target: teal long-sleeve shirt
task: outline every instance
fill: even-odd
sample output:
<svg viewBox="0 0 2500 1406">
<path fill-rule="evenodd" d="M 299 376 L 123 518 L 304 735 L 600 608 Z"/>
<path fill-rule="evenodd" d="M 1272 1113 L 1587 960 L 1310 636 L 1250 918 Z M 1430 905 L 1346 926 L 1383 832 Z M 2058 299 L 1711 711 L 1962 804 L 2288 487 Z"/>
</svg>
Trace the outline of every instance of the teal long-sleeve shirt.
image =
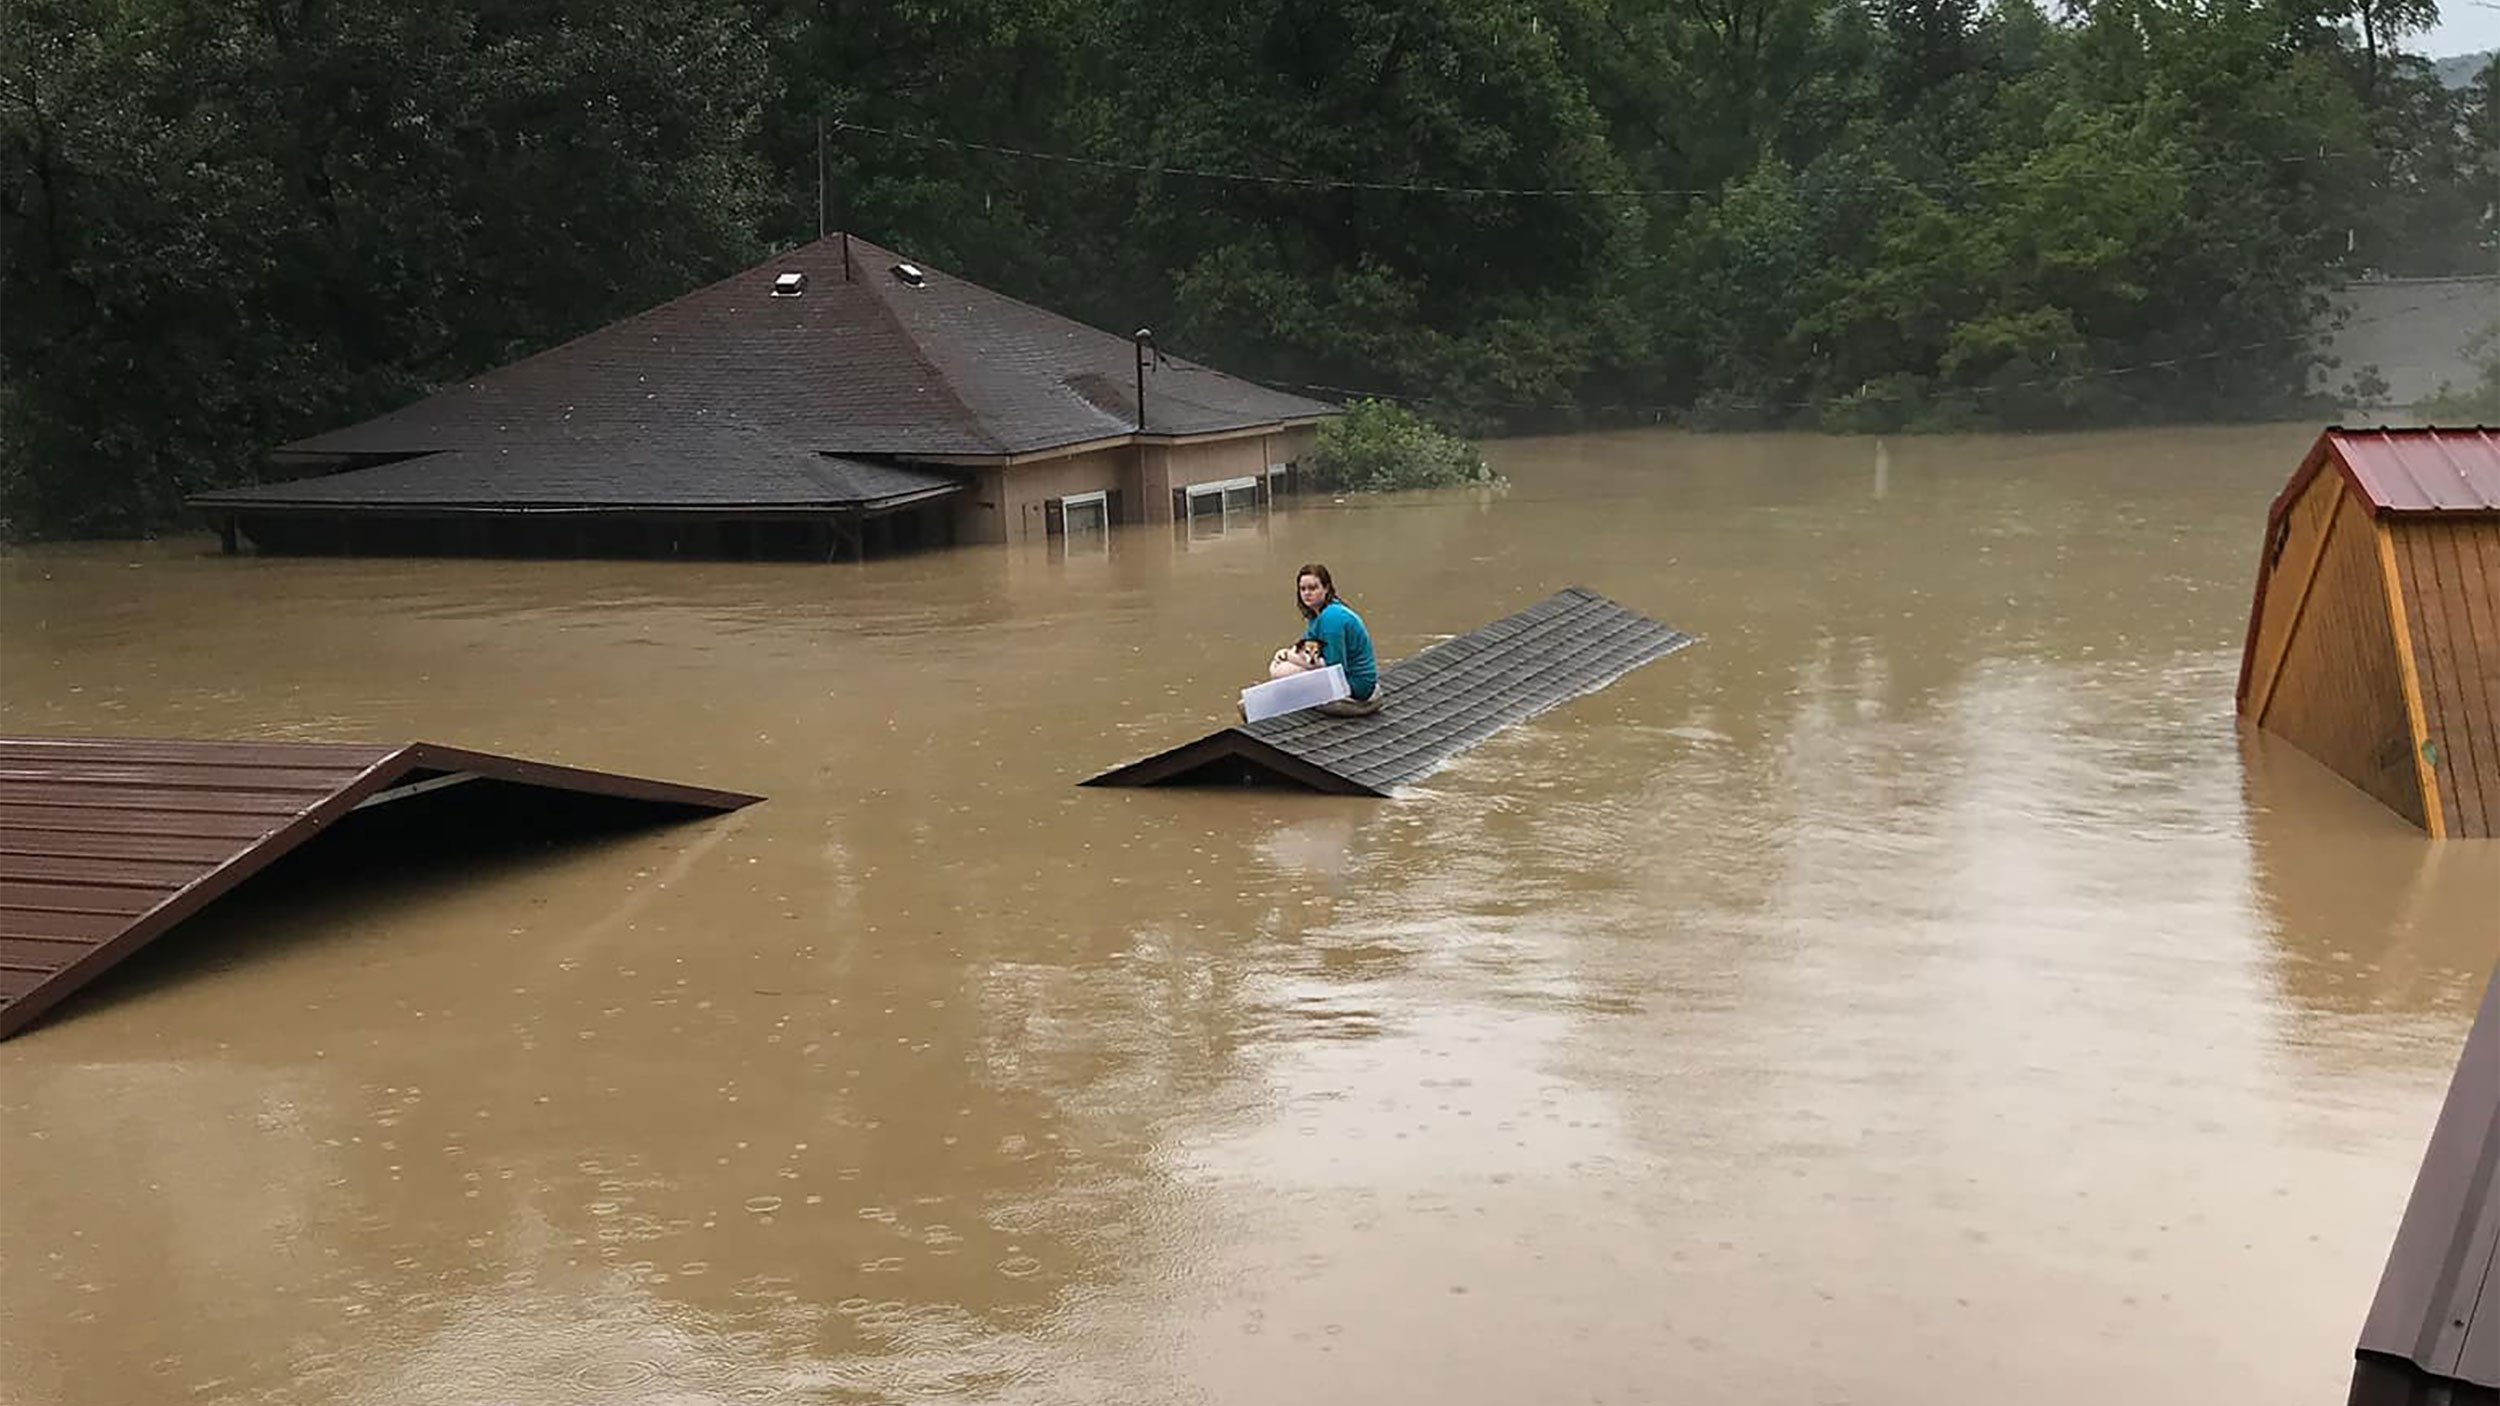
<svg viewBox="0 0 2500 1406">
<path fill-rule="evenodd" d="M 1331 601 L 1307 626 L 1304 638 L 1318 640 L 1322 645 L 1324 662 L 1344 666 L 1350 691 L 1356 699 L 1368 699 L 1377 688 L 1378 672 L 1371 638 L 1361 617 L 1340 602 Z"/>
</svg>

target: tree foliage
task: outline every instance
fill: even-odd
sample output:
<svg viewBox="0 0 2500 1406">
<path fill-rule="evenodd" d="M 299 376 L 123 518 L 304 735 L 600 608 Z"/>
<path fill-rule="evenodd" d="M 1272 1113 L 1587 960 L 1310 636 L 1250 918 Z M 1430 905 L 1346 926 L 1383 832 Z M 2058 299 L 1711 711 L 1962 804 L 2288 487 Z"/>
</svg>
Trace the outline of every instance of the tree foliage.
<svg viewBox="0 0 2500 1406">
<path fill-rule="evenodd" d="M 1473 445 L 1440 429 L 1412 411 L 1387 402 L 1365 399 L 1350 403 L 1345 414 L 1320 426 L 1310 459 L 1310 487 L 1328 492 L 1371 492 L 1493 483 L 1496 477 Z"/>
<path fill-rule="evenodd" d="M 976 279 L 1281 385 L 1393 395 L 1476 432 L 1669 417 L 1704 425 L 2041 428 L 2305 411 L 2323 290 L 2349 277 L 2491 271 L 2500 253 L 2500 109 L 2493 70 L 2453 91 L 2402 48 L 2434 15 L 2429 0 L 2066 0 L 2053 16 L 2026 0 L 629 0 L 443 0 L 23 0 L 0 35 L 0 526 L 22 533 L 140 532 L 174 518 L 183 492 L 250 478 L 270 445 L 365 415 L 627 313 L 834 225 L 857 229 Z"/>
<path fill-rule="evenodd" d="M 238 480 L 271 443 L 404 401 L 428 387 L 575 334 L 623 310 L 661 300 L 750 251 L 763 171 L 749 140 L 775 88 L 751 60 L 755 37 L 744 13 L 698 0 L 663 0 L 612 9 L 541 0 L 405 7 L 374 0 L 124 0 L 28 0 L 0 43 L 0 233 L 9 421 L 0 471 L 0 512 L 16 529 L 68 533 L 133 531 L 167 520 L 185 492 Z"/>
<path fill-rule="evenodd" d="M 2476 374 L 2474 380 L 2462 386 L 2452 383 L 2443 384 L 2439 393 L 2419 408 L 2430 422 L 2463 425 L 2500 424 L 2500 321 L 2480 331 L 2466 349 Z"/>
</svg>

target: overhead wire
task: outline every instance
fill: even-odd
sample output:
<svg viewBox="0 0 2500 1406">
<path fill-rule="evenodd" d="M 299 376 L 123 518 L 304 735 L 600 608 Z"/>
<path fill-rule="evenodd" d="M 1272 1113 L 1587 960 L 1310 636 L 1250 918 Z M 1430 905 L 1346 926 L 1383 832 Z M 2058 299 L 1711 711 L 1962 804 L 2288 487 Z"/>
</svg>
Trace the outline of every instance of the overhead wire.
<svg viewBox="0 0 2500 1406">
<path fill-rule="evenodd" d="M 1137 175 L 1166 176 L 1294 190 L 1338 190 L 1480 198 L 1712 198 L 1724 195 L 1724 188 L 1657 186 L 1503 186 L 1338 178 L 1080 156 L 836 119 L 828 128 L 1006 158 Z M 2124 365 L 2038 375 L 2024 380 L 1953 387 L 1954 395 L 1990 396 L 2073 385 L 2167 370 L 2319 340 L 2344 329 L 2394 320 L 2424 310 L 2416 306 L 2315 329 Z M 1524 401 L 1466 397 L 1466 403 L 1488 409 L 1531 412 L 1661 416 L 1689 414 L 1691 405 Z M 2374 159 L 2367 153 L 2321 152 L 2206 159 L 2206 168 L 2264 168 Z M 1278 381 L 1278 388 L 1414 404 L 1456 399 L 1312 382 Z M 1744 411 L 1808 410 L 1829 406 L 1832 398 L 1779 400 L 1719 396 L 1708 403 L 1714 408 Z"/>
<path fill-rule="evenodd" d="M 1339 190 L 1478 198 L 1712 198 L 1726 194 L 1726 187 L 1642 185 L 1585 185 L 1507 186 L 1305 175 L 1166 162 L 1151 162 L 1084 156 L 836 119 L 828 123 L 828 129 L 994 156 L 1134 175 L 1160 176 L 1311 191 Z M 2372 152 L 2321 151 L 2237 157 L 2205 156 L 2192 163 L 2196 170 L 2273 168 L 2377 160 Z M 2065 167 L 2075 174 L 2105 173 L 2112 168 Z M 2012 180 L 2010 173 L 1976 178 L 1983 184 Z"/>
</svg>

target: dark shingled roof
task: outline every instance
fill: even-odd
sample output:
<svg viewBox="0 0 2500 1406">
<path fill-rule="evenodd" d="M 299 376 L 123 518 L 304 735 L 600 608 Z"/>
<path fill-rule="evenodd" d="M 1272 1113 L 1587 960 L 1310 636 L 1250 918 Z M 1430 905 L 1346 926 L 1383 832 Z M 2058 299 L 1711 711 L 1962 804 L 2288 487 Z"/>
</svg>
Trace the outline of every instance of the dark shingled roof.
<svg viewBox="0 0 2500 1406">
<path fill-rule="evenodd" d="M 799 451 L 868 456 L 992 456 L 1036 452 L 1132 433 L 1136 427 L 1134 346 L 1128 338 L 1092 328 L 921 264 L 922 285 L 910 286 L 892 270 L 904 257 L 854 237 L 849 242 L 853 278 L 845 282 L 842 241 L 831 235 L 662 305 L 375 419 L 298 441 L 280 452 L 351 455 L 424 453 L 558 443 L 578 438 L 669 447 L 692 435 L 708 443 L 721 424 Z M 1189 436 L 1333 415 L 1335 407 L 1252 384 L 1182 359 L 1166 358 L 1148 374 L 1147 417 L 1151 433 Z M 805 274 L 801 296 L 770 296 L 777 275 Z"/>
<path fill-rule="evenodd" d="M 961 491 L 963 479 L 926 469 L 856 460 L 789 448 L 754 434 L 678 435 L 670 444 L 573 438 L 555 442 L 440 451 L 372 468 L 192 496 L 193 505 L 212 508 L 400 507 L 442 510 L 552 508 L 573 509 L 876 509 Z"/>
<path fill-rule="evenodd" d="M 1639 666 L 1696 643 L 1694 637 L 1646 618 L 1584 588 L 1572 587 L 1517 614 L 1426 649 L 1382 672 L 1383 708 L 1373 715 L 1348 718 L 1305 710 L 1234 727 L 1092 778 L 1085 785 L 1142 786 L 1227 781 L 1283 782 L 1335 793 L 1386 796 L 1393 787 L 1419 779 L 1494 733 L 1604 686 Z"/>
</svg>

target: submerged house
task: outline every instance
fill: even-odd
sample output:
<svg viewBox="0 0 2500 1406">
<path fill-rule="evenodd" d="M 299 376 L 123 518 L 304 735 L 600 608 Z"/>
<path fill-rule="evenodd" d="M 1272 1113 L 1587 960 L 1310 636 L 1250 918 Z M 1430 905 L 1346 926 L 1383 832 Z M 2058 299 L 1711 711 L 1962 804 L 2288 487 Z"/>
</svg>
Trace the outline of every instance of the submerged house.
<svg viewBox="0 0 2500 1406">
<path fill-rule="evenodd" d="M 2500 431 L 2477 429 L 2329 430 L 2323 432 L 2269 511 L 2237 692 L 2240 716 L 2286 739 L 2434 837 L 2500 837 Z"/>
<path fill-rule="evenodd" d="M 1110 335 L 928 267 L 856 238 L 835 234 L 664 304 L 379 417 L 281 446 L 270 458 L 291 479 L 191 496 L 234 551 L 243 538 L 265 551 L 852 557 L 885 547 L 990 542 L 1257 509 L 1308 447 L 1331 405 L 1269 389 L 1154 350 L 1150 338 Z"/>
</svg>

